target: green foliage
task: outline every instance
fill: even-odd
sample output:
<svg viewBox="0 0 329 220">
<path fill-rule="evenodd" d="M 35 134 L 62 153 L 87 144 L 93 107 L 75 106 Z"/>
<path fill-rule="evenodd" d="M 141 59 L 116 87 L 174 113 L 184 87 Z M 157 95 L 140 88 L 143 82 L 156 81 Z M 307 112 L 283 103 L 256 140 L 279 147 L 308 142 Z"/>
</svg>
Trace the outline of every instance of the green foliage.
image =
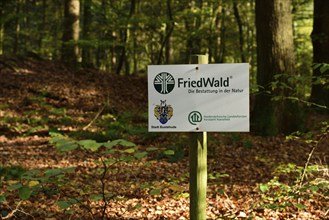
<svg viewBox="0 0 329 220">
<path fill-rule="evenodd" d="M 166 159 L 170 162 L 176 162 L 184 158 L 185 152 L 184 148 L 182 145 L 178 144 L 174 144 L 167 147 L 162 148 L 159 153 L 157 157 L 159 159 L 165 158 Z"/>
<path fill-rule="evenodd" d="M 18 192 L 20 199 L 25 200 L 26 200 L 30 197 L 32 192 L 31 193 L 31 189 L 27 186 L 21 186 L 18 190 Z"/>
<path fill-rule="evenodd" d="M 211 180 L 216 180 L 216 182 L 219 180 L 223 179 L 221 178 L 229 177 L 229 174 L 222 173 L 216 172 L 212 172 L 208 174 L 208 179 Z"/>
<path fill-rule="evenodd" d="M 28 106 L 22 115 L 23 116 L 18 117 L 10 112 L 5 112 L 4 116 L 0 120 L 0 126 L 5 128 L 10 132 L 17 133 L 24 136 L 29 136 L 41 133 L 47 133 L 47 131 L 52 129 L 50 126 L 61 124 L 62 125 L 71 125 L 73 122 L 72 118 L 66 114 L 66 108 L 59 108 L 51 104 L 47 98 L 48 96 L 52 96 L 48 92 L 44 91 L 40 91 L 35 95 L 27 97 L 25 101 L 26 101 Z M 10 108 L 5 104 L 3 107 L 5 110 Z M 30 104 L 32 106 L 37 106 L 36 108 L 34 107 L 33 109 L 29 108 Z"/>
<path fill-rule="evenodd" d="M 312 65 L 313 69 L 319 69 L 321 73 L 324 73 L 329 70 L 329 64 L 325 63 L 317 63 Z"/>
<path fill-rule="evenodd" d="M 303 200 L 307 200 L 320 194 L 326 197 L 329 197 L 329 181 L 322 177 L 319 177 L 313 180 L 309 181 L 308 180 L 305 184 L 301 184 L 301 177 L 303 172 L 305 172 L 311 176 L 317 175 L 320 169 L 318 165 L 307 166 L 306 169 L 300 166 L 296 166 L 295 164 L 290 163 L 285 165 L 283 164 L 280 165 L 275 169 L 274 174 L 286 174 L 297 173 L 296 185 L 292 186 L 286 184 L 279 181 L 278 177 L 274 177 L 272 180 L 267 183 L 261 183 L 258 185 L 260 190 L 263 194 L 261 205 L 257 208 L 262 209 L 267 208 L 275 210 L 283 210 L 287 207 L 294 207 L 298 209 L 305 209 L 307 206 L 299 201 Z"/>
<path fill-rule="evenodd" d="M 75 200 L 71 199 L 72 200 L 61 200 L 57 202 L 58 207 L 61 209 L 66 209 L 68 208 L 72 205 L 76 203 Z"/>
<path fill-rule="evenodd" d="M 260 205 L 259 209 L 267 208 L 275 210 L 280 209 L 284 209 L 289 206 L 293 206 L 294 205 L 291 200 L 299 195 L 290 187 L 291 186 L 279 182 L 277 178 L 274 178 L 269 182 L 265 184 L 259 184 L 259 188 L 264 195 L 263 200 L 264 204 Z"/>
<path fill-rule="evenodd" d="M 0 166 L 0 177 L 1 177 L 5 180 L 16 180 L 20 179 L 20 178 L 26 171 L 27 170 L 20 166 L 14 166 L 6 167 Z"/>
<path fill-rule="evenodd" d="M 12 197 L 16 195 L 20 200 L 33 200 L 40 196 L 51 196 L 57 194 L 61 194 L 63 189 L 65 191 L 70 178 L 70 174 L 76 170 L 73 168 L 63 168 L 40 170 L 25 170 L 21 168 L 16 166 L 11 167 L 1 167 L 0 179 L 4 179 L 4 183 L 8 184 L 7 190 L 0 197 L 0 203 L 6 203 L 6 197 Z M 73 197 L 66 200 L 60 200 L 56 203 L 61 209 L 65 210 L 73 205 L 77 204 L 83 206 L 78 198 Z M 104 196 L 108 199 L 112 197 L 109 193 Z M 96 195 L 91 195 L 91 198 L 96 199 Z M 84 194 L 86 192 L 76 191 Z M 6 213 L 2 213 L 3 216 L 6 216 Z"/>
<path fill-rule="evenodd" d="M 51 138 L 49 142 L 55 146 L 58 151 L 63 153 L 75 150 L 84 150 L 97 155 L 102 158 L 102 155 L 108 155 L 109 157 L 98 162 L 101 168 L 97 168 L 94 172 L 99 178 L 102 185 L 98 191 L 100 193 L 92 193 L 88 191 L 91 189 L 84 185 L 84 189 L 77 190 L 76 192 L 79 196 L 58 201 L 57 205 L 62 209 L 65 210 L 69 209 L 73 205 L 77 205 L 90 211 L 89 209 L 89 205 L 79 203 L 81 197 L 89 195 L 91 201 L 104 201 L 104 209 L 107 205 L 107 200 L 115 198 L 114 194 L 106 192 L 105 179 L 109 172 L 121 172 L 121 169 L 116 168 L 110 169 L 115 165 L 123 163 L 132 163 L 144 158 L 151 152 L 157 151 L 159 148 L 151 147 L 145 150 L 141 150 L 137 145 L 124 139 L 120 139 L 104 142 L 98 142 L 90 139 L 76 140 L 70 137 L 61 134 L 57 132 L 50 132 Z M 150 195 L 161 195 L 161 189 L 152 187 L 150 190 Z"/>
<path fill-rule="evenodd" d="M 75 168 L 60 168 L 56 169 L 36 170 L 26 170 L 18 166 L 9 166 L 7 167 L 0 167 L 0 178 L 5 183 L 9 184 L 8 189 L 1 196 L 0 203 L 6 203 L 6 197 L 15 195 L 15 191 L 19 199 L 24 200 L 28 200 L 32 196 L 38 196 L 39 194 L 43 194 L 50 195 L 59 193 L 59 189 L 65 182 L 65 174 L 73 172 Z"/>
<path fill-rule="evenodd" d="M 152 132 L 148 132 L 147 126 L 148 116 L 146 113 L 138 114 L 133 114 L 130 112 L 123 112 L 117 116 L 112 114 L 108 114 L 102 115 L 98 121 L 97 120 L 97 125 L 103 128 L 104 130 L 102 133 L 103 137 L 111 140 L 115 139 L 131 137 L 132 136 L 136 136 L 144 143 L 153 140 L 159 136 L 159 134 Z"/>
<path fill-rule="evenodd" d="M 3 203 L 7 202 L 6 201 L 6 197 L 4 195 L 0 195 L 0 204 Z"/>
<path fill-rule="evenodd" d="M 315 85 L 322 85 L 324 89 L 329 89 L 329 76 L 328 72 L 329 68 L 329 64 L 327 63 L 315 63 L 317 64 L 313 64 L 313 66 L 312 66 L 314 70 L 319 70 L 321 74 L 315 77 L 313 77 L 313 82 L 311 82 Z"/>
<path fill-rule="evenodd" d="M 51 132 L 49 133 L 51 137 L 51 138 L 49 142 L 54 145 L 59 152 L 66 152 L 74 150 L 78 148 L 89 151 L 93 152 L 98 151 L 100 147 L 104 147 L 108 149 L 110 149 L 118 145 L 128 147 L 133 147 L 137 146 L 133 143 L 129 141 L 123 139 L 119 139 L 112 141 L 99 143 L 94 140 L 89 139 L 83 140 L 76 140 L 67 136 L 61 134 L 56 132 Z M 124 150 L 124 152 L 129 153 L 135 152 L 133 148 L 128 149 Z"/>
<path fill-rule="evenodd" d="M 282 174 L 287 174 L 296 173 L 300 175 L 302 174 L 303 167 L 299 166 L 295 165 L 297 164 L 287 163 L 289 164 L 281 164 L 275 168 L 273 172 L 271 172 L 275 175 Z"/>
<path fill-rule="evenodd" d="M 161 193 L 161 189 L 153 189 L 150 191 L 150 195 L 160 195 Z"/>
</svg>

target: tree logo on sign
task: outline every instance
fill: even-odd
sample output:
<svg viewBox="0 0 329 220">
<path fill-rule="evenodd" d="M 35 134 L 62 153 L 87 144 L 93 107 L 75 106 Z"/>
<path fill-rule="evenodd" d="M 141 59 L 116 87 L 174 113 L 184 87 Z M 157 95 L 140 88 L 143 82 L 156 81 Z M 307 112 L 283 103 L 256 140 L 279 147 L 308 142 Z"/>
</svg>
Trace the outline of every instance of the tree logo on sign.
<svg viewBox="0 0 329 220">
<path fill-rule="evenodd" d="M 195 124 L 202 121 L 202 114 L 200 112 L 196 111 L 192 111 L 188 116 L 188 121 L 193 125 L 197 125 Z"/>
<path fill-rule="evenodd" d="M 174 77 L 170 74 L 166 72 L 162 72 L 155 76 L 154 81 L 154 86 L 157 91 L 162 94 L 167 94 L 171 92 L 174 89 L 175 83 Z"/>
</svg>

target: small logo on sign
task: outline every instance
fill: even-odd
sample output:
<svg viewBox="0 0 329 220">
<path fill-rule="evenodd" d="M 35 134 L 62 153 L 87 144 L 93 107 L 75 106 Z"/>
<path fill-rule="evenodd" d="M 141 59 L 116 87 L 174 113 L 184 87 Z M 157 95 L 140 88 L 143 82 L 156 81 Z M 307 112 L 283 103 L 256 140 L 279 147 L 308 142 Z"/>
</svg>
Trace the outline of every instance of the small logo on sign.
<svg viewBox="0 0 329 220">
<path fill-rule="evenodd" d="M 163 100 L 165 101 L 160 100 L 161 104 L 160 105 L 156 105 L 154 109 L 154 114 L 157 119 L 158 120 L 159 120 L 161 124 L 166 124 L 168 121 L 173 115 L 173 108 L 169 105 L 166 104 L 166 100 Z"/>
<path fill-rule="evenodd" d="M 202 121 L 202 114 L 200 112 L 196 111 L 192 111 L 188 116 L 188 121 L 193 125 L 197 125 L 195 124 Z"/>
<path fill-rule="evenodd" d="M 154 79 L 154 86 L 157 91 L 162 94 L 167 94 L 171 92 L 174 89 L 175 83 L 174 77 L 169 73 L 165 72 L 160 72 Z"/>
</svg>

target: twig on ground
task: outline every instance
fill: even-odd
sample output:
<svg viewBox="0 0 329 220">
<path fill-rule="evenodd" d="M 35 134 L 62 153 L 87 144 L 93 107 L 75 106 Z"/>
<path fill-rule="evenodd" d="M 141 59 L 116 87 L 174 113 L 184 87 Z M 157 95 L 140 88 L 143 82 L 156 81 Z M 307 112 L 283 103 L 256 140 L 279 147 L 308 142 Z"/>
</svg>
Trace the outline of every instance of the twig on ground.
<svg viewBox="0 0 329 220">
<path fill-rule="evenodd" d="M 313 146 L 311 151 L 310 152 L 308 156 L 308 158 L 304 166 L 303 171 L 301 177 L 299 181 L 299 187 L 302 187 L 303 182 L 306 174 L 307 168 L 309 164 L 309 163 L 314 151 L 318 145 L 319 141 L 317 144 Z"/>
<path fill-rule="evenodd" d="M 107 106 L 107 109 L 110 105 L 110 96 L 109 91 L 107 91 L 105 104 L 102 107 L 97 113 L 93 120 L 87 125 L 83 128 L 84 131 L 88 129 L 97 119 L 102 113 Z"/>
<path fill-rule="evenodd" d="M 107 199 L 105 193 L 105 189 L 106 185 L 105 180 L 106 182 L 106 177 L 105 179 L 108 169 L 108 168 L 105 162 L 101 156 L 101 161 L 103 165 L 103 171 L 100 181 L 101 179 L 102 189 L 102 198 L 104 203 L 102 213 L 102 219 L 105 219 L 107 204 Z"/>
<path fill-rule="evenodd" d="M 33 218 L 34 219 L 35 219 L 31 214 L 27 213 L 24 211 L 20 209 L 19 208 L 21 204 L 21 201 L 20 201 L 15 208 L 16 209 L 11 210 L 11 212 L 7 215 L 3 217 L 1 217 L 2 220 L 9 219 L 13 217 L 17 217 L 14 215 L 18 212 L 22 213 Z"/>
<path fill-rule="evenodd" d="M 84 132 L 86 130 L 94 123 L 104 110 L 105 109 L 105 105 L 103 105 L 101 109 L 98 111 L 96 115 L 90 123 L 84 127 L 83 128 Z"/>
<path fill-rule="evenodd" d="M 303 171 L 301 177 L 299 181 L 299 187 L 301 187 L 303 183 L 307 170 L 308 166 L 310 162 L 310 160 L 315 150 L 320 143 L 322 143 L 322 140 L 329 134 L 328 130 L 327 132 L 323 133 L 320 138 L 317 142 L 312 148 L 308 156 L 308 158 L 303 169 Z"/>
</svg>

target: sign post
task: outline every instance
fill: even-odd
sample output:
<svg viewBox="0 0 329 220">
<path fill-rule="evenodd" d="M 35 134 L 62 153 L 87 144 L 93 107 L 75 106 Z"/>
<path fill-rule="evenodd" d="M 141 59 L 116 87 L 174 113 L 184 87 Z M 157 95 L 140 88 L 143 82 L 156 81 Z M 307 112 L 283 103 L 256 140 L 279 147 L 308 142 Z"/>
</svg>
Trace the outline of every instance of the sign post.
<svg viewBox="0 0 329 220">
<path fill-rule="evenodd" d="M 207 131 L 200 132 L 191 133 L 192 137 L 189 146 L 190 180 L 189 193 L 190 191 L 190 220 L 206 220 L 206 202 L 207 180 Z M 195 55 L 191 57 L 191 64 L 208 64 L 208 55 Z M 195 120 L 197 120 L 197 115 L 195 115 Z"/>
<path fill-rule="evenodd" d="M 190 168 L 190 220 L 206 220 L 206 214 L 207 169 L 207 132 L 249 132 L 249 64 L 245 63 L 223 64 L 208 64 L 208 57 L 205 55 L 196 55 L 191 57 L 191 64 L 171 65 L 152 65 L 148 66 L 148 111 L 149 118 L 148 129 L 151 132 L 192 132 L 191 137 L 191 142 L 189 146 Z"/>
</svg>

